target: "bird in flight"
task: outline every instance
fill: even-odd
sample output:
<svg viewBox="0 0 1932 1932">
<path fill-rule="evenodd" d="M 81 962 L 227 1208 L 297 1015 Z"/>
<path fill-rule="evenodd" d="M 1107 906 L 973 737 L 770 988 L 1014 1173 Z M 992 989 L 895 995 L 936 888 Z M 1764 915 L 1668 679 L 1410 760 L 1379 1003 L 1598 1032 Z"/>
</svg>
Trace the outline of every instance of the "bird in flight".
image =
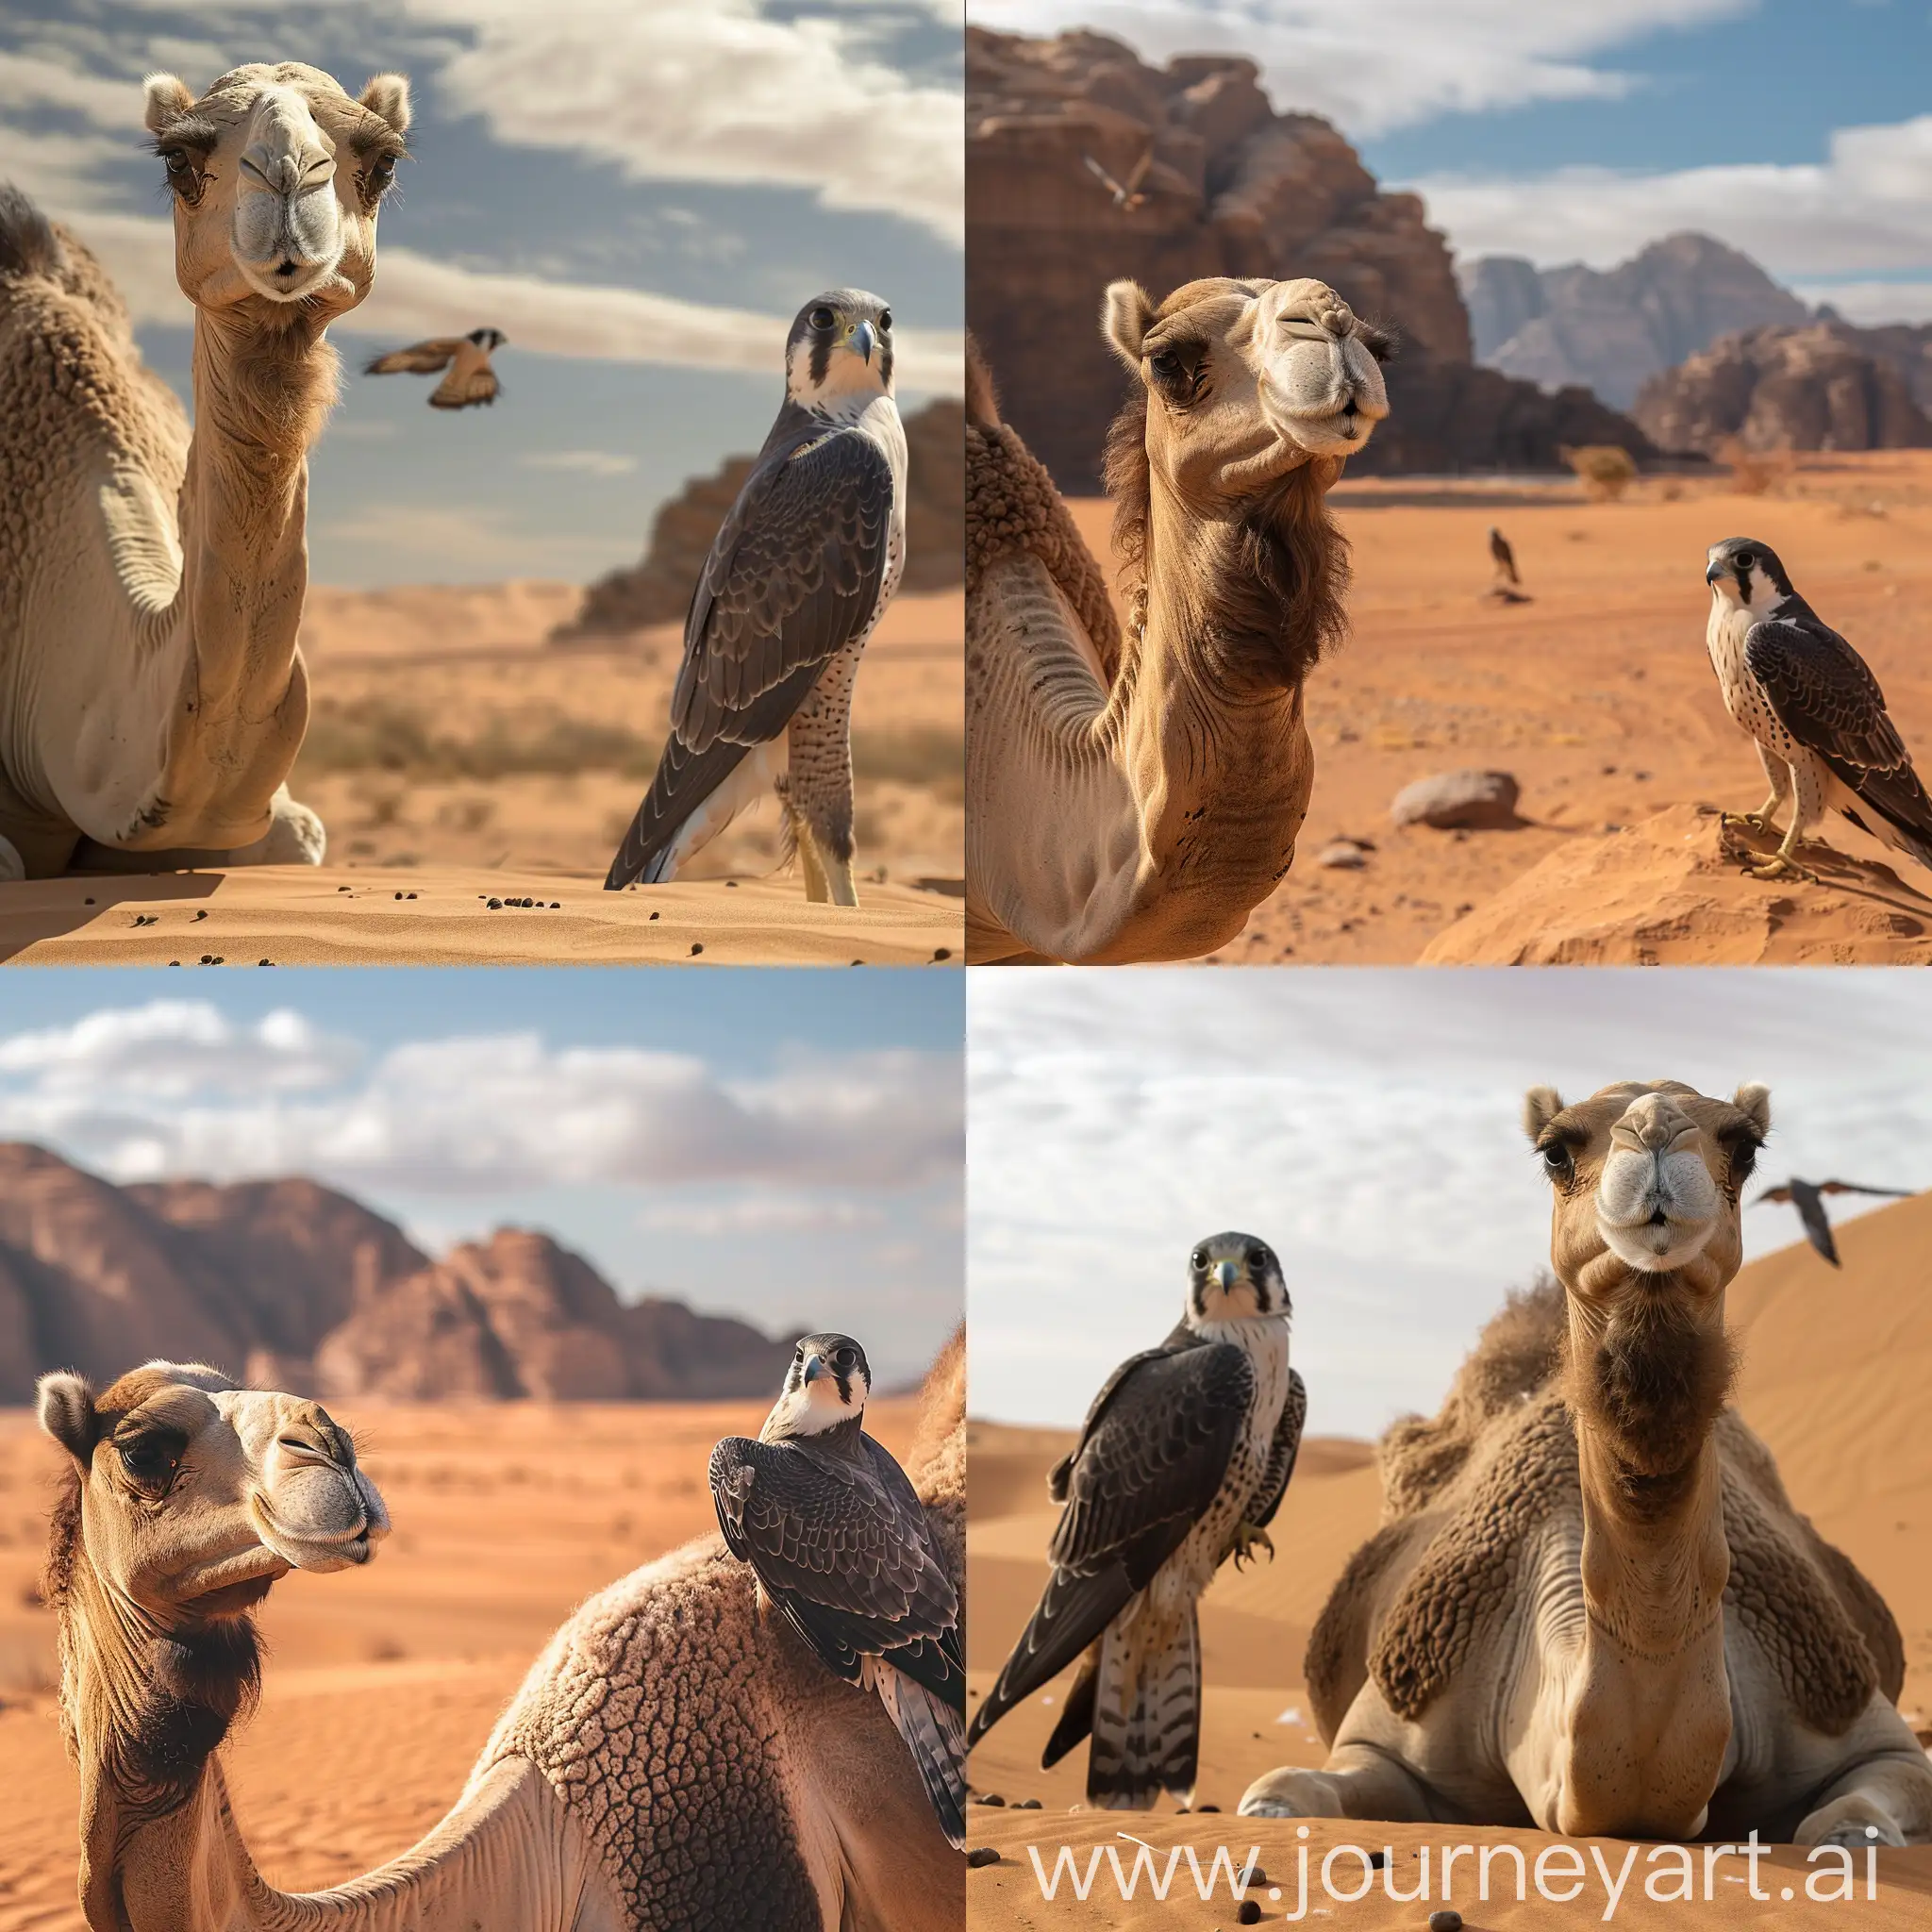
<svg viewBox="0 0 1932 1932">
<path fill-rule="evenodd" d="M 404 373 L 425 375 L 447 369 L 448 373 L 429 395 L 430 406 L 443 410 L 494 404 L 501 387 L 491 362 L 491 353 L 508 341 L 506 335 L 492 327 L 481 327 L 460 337 L 430 339 L 375 358 L 364 365 L 365 375 L 381 375 Z"/>
<path fill-rule="evenodd" d="M 1521 580 L 1511 547 L 1498 526 L 1491 525 L 1488 530 L 1488 543 L 1498 581 L 1512 587 L 1520 587 Z"/>
<path fill-rule="evenodd" d="M 1133 211 L 1146 204 L 1148 197 L 1142 187 L 1154 158 L 1154 145 L 1150 142 L 1129 174 L 1125 183 L 1117 180 L 1108 170 L 1090 154 L 1083 154 L 1084 165 L 1109 192 L 1116 207 L 1125 211 Z"/>
<path fill-rule="evenodd" d="M 1227 1231 L 1192 1249 L 1182 1320 L 1160 1346 L 1133 1356 L 1113 1371 L 1090 1407 L 1075 1448 L 1049 1475 L 1049 1493 L 1065 1507 L 1049 1545 L 1050 1577 L 1037 1608 L 967 1730 L 967 1745 L 1077 1658 L 1083 1658 L 1041 1761 L 1048 1768 L 1089 1735 L 1088 1800 L 1108 1809 L 1148 1809 L 1163 1789 L 1190 1805 L 1197 1773 L 1202 1690 L 1197 1600 L 1224 1560 L 1245 1561 L 1257 1542 L 1274 1552 L 1267 1532 L 1292 1474 L 1307 1409 L 1306 1387 L 1290 1361 L 1291 1298 L 1274 1251 L 1252 1236 Z"/>
<path fill-rule="evenodd" d="M 897 589 L 905 559 L 907 443 L 894 400 L 892 312 L 877 295 L 848 289 L 820 294 L 799 310 L 785 344 L 786 396 L 757 461 L 712 544 L 687 614 L 683 658 L 672 699 L 670 734 L 656 774 L 608 871 L 607 890 L 664 882 L 769 788 L 778 792 L 810 899 L 853 907 L 853 795 L 849 722 L 853 688 L 864 645 Z"/>
<path fill-rule="evenodd" d="M 1795 1176 L 1781 1185 L 1765 1190 L 1757 1196 L 1752 1205 L 1770 1203 L 1796 1206 L 1809 1243 L 1832 1267 L 1841 1266 L 1823 1196 L 1848 1193 L 1907 1199 L 1915 1191 L 1867 1187 L 1833 1179 L 1815 1184 Z"/>
<path fill-rule="evenodd" d="M 1777 555 L 1757 540 L 1733 537 L 1709 548 L 1706 578 L 1713 592 L 1706 642 L 1728 712 L 1755 741 L 1772 791 L 1758 811 L 1726 817 L 1770 833 L 1779 807 L 1790 803 L 1790 822 L 1774 855 L 1749 869 L 1761 877 L 1806 874 L 1793 854 L 1811 825 L 1832 808 L 1888 846 L 1932 869 L 1932 801 L 1889 713 L 1877 680 L 1849 641 L 1824 623 L 1795 589 Z"/>
<path fill-rule="evenodd" d="M 833 1674 L 877 1696 L 907 1744 L 941 1827 L 956 1848 L 964 1843 L 964 1667 L 959 1598 L 937 1551 L 922 1503 L 898 1462 L 861 1426 L 872 1377 L 862 1347 L 848 1336 L 825 1332 L 799 1340 L 781 1391 L 757 1440 L 726 1437 L 712 1450 L 708 1477 L 721 1529 L 732 1553 L 753 1568 L 761 1592 Z"/>
</svg>

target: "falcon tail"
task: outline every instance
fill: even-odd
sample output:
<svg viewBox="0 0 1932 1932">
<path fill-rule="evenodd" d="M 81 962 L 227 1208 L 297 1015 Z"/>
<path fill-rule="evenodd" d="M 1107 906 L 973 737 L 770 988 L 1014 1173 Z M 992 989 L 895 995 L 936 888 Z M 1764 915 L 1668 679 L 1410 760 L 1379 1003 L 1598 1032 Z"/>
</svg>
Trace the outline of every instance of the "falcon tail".
<svg viewBox="0 0 1932 1932">
<path fill-rule="evenodd" d="M 867 1656 L 862 1666 L 863 1680 L 876 1692 L 910 1752 L 940 1827 L 955 1849 L 964 1849 L 966 1785 L 964 1764 L 966 1749 L 961 1713 L 885 1660 Z"/>
<path fill-rule="evenodd" d="M 747 747 L 719 740 L 700 754 L 689 754 L 674 735 L 666 746 L 651 787 L 641 801 L 611 863 L 604 889 L 617 891 L 633 883 L 662 884 L 675 878 L 682 864 L 724 829 L 739 813 L 757 802 L 770 783 L 769 747 L 758 747 L 747 756 Z"/>
<path fill-rule="evenodd" d="M 1882 772 L 1849 773 L 1854 790 L 1865 812 L 1840 808 L 1847 818 L 1889 848 L 1901 852 L 1932 870 L 1932 798 L 1908 763 L 1899 768 Z"/>
<path fill-rule="evenodd" d="M 1135 1652 L 1131 1637 L 1119 1626 L 1110 1627 L 1102 1641 L 1094 1695 L 1087 1788 L 1088 1801 L 1105 1809 L 1149 1809 L 1163 1790 L 1191 1805 L 1197 1775 L 1201 1705 L 1201 1666 L 1197 1617 L 1191 1605 L 1185 1624 L 1163 1653 L 1143 1657 Z"/>
<path fill-rule="evenodd" d="M 1135 1593 L 1124 1568 L 1116 1562 L 1093 1576 L 1078 1576 L 1056 1571 L 1027 1626 L 969 1724 L 967 1739 L 969 1746 L 1028 1695 L 1044 1685 L 1090 1647 Z"/>
</svg>

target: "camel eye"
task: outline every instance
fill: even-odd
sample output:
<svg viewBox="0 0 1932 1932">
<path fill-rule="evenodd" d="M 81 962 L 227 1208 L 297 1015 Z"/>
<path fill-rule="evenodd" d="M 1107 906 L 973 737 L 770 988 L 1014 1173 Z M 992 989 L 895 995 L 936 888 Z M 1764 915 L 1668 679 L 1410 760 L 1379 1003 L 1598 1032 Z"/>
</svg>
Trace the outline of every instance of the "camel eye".
<svg viewBox="0 0 1932 1932">
<path fill-rule="evenodd" d="M 371 165 L 365 177 L 365 192 L 368 199 L 373 201 L 380 198 L 393 183 L 395 165 L 395 156 L 383 154 Z"/>
<path fill-rule="evenodd" d="M 1740 1135 L 1729 1143 L 1730 1176 L 1734 1185 L 1741 1185 L 1754 1172 L 1759 1145 L 1750 1135 Z"/>
<path fill-rule="evenodd" d="M 1569 1144 L 1559 1139 L 1546 1143 L 1539 1149 L 1547 1174 L 1554 1179 L 1568 1178 L 1574 1172 L 1574 1156 Z"/>
<path fill-rule="evenodd" d="M 195 156 L 187 149 L 175 148 L 161 151 L 168 185 L 184 204 L 191 207 L 197 205 L 205 191 L 207 177 L 197 165 Z"/>
<path fill-rule="evenodd" d="M 117 1446 L 117 1451 L 125 1473 L 135 1481 L 144 1487 L 154 1487 L 166 1483 L 179 1466 L 179 1451 L 165 1438 L 146 1436 Z"/>
</svg>

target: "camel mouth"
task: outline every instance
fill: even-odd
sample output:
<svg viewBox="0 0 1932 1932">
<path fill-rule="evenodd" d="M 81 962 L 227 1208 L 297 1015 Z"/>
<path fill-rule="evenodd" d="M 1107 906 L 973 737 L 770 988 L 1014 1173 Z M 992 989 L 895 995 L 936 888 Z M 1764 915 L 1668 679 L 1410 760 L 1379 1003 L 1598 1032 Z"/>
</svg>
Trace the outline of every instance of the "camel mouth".
<svg viewBox="0 0 1932 1932">
<path fill-rule="evenodd" d="M 1599 1207 L 1598 1231 L 1607 1247 L 1627 1267 L 1645 1274 L 1668 1274 L 1681 1269 L 1701 1255 L 1716 1229 L 1716 1219 L 1675 1220 L 1660 1203 L 1637 1222 L 1617 1222 Z"/>
<path fill-rule="evenodd" d="M 363 1566 L 373 1558 L 375 1544 L 388 1525 L 378 1526 L 367 1511 L 358 1509 L 355 1522 L 338 1530 L 311 1524 L 295 1529 L 282 1522 L 266 1500 L 258 1494 L 253 1500 L 257 1528 L 265 1546 L 289 1566 L 308 1573 Z"/>
</svg>

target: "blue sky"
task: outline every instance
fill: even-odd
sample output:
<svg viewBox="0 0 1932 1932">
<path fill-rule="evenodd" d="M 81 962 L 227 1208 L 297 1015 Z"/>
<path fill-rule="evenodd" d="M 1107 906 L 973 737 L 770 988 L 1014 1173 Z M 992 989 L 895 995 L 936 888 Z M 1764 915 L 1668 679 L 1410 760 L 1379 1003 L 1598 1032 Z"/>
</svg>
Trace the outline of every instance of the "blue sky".
<svg viewBox="0 0 1932 1932">
<path fill-rule="evenodd" d="M 1544 1082 L 1574 1098 L 1619 1079 L 1674 1077 L 1726 1095 L 1752 1079 L 1770 1084 L 1774 1128 L 1759 1168 L 1767 1186 L 1792 1174 L 1912 1189 L 1932 1188 L 1932 979 L 1908 974 L 1756 968 L 1742 971 L 1538 973 L 1340 969 L 1205 974 L 1186 970 L 970 975 L 971 1366 L 974 1412 L 1005 1421 L 1070 1424 L 1124 1355 L 1158 1341 L 1180 1313 L 1187 1254 L 1200 1237 L 1228 1226 L 1262 1236 L 1280 1254 L 1295 1307 L 1295 1357 L 1310 1388 L 1310 1430 L 1369 1437 L 1407 1408 L 1432 1412 L 1485 1318 L 1548 1261 L 1550 1199 L 1520 1125 L 1524 1091 Z M 1769 1204 L 1744 1210 L 1747 1258 L 1800 1239 L 1794 1210 Z M 1885 1205 L 1845 1196 L 1832 1205 L 1838 1220 Z"/>
<path fill-rule="evenodd" d="M 757 971 L 676 987 L 644 974 L 595 970 L 286 971 L 256 977 L 118 970 L 16 975 L 0 1024 L 0 1138 L 34 1140 L 115 1180 L 310 1174 L 394 1217 L 431 1253 L 507 1224 L 541 1227 L 592 1260 L 624 1293 L 661 1292 L 768 1327 L 841 1327 L 861 1338 L 882 1381 L 916 1375 L 960 1316 L 963 991 L 958 975 Z"/>
<path fill-rule="evenodd" d="M 0 10 L 0 168 L 100 251 L 136 311 L 144 353 L 186 395 L 191 311 L 173 285 L 165 201 L 141 124 L 141 76 L 163 67 L 198 91 L 230 66 L 251 59 L 306 58 L 357 92 L 372 72 L 399 68 L 414 84 L 413 155 L 380 222 L 376 291 L 332 333 L 352 368 L 384 346 L 493 324 L 513 339 L 498 361 L 506 393 L 492 410 L 430 412 L 424 382 L 355 376 L 311 468 L 310 539 L 315 581 L 346 585 L 546 575 L 584 580 L 640 556 L 654 507 L 689 476 L 760 441 L 781 398 L 783 333 L 799 305 L 828 284 L 857 283 L 887 296 L 902 329 L 902 400 L 958 389 L 961 295 L 958 10 L 953 0 L 340 0 L 322 8 L 242 0 L 188 8 L 158 0 L 18 0 Z"/>
<path fill-rule="evenodd" d="M 1118 35 L 1154 59 L 1187 49 L 1242 52 L 1257 59 L 1277 106 L 1324 113 L 1337 122 L 1386 186 L 1415 188 L 1459 254 L 1521 253 L 1544 265 L 1580 258 L 1605 268 L 1674 227 L 1699 227 L 1746 250 L 1811 300 L 1831 299 L 1855 320 L 1932 320 L 1932 8 L 1924 0 L 970 0 L 971 16 L 991 25 L 1041 33 L 1080 24 Z"/>
</svg>

